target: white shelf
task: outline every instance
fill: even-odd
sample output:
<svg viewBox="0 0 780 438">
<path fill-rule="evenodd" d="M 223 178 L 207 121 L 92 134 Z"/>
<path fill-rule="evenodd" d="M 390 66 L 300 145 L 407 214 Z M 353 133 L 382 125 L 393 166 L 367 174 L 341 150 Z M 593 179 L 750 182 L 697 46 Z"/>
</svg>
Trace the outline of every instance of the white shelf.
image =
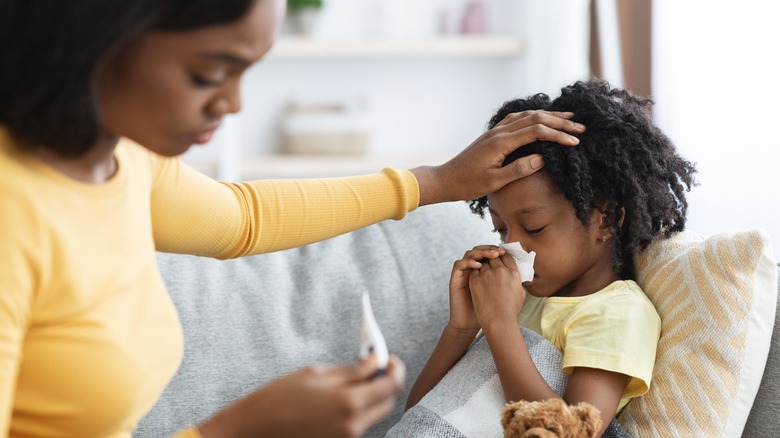
<svg viewBox="0 0 780 438">
<path fill-rule="evenodd" d="M 476 36 L 463 36 L 459 35 L 425 38 L 393 38 L 383 39 L 377 38 L 355 39 L 320 39 L 285 36 L 277 40 L 269 54 L 269 59 L 356 58 L 415 57 L 478 57 L 487 58 L 516 57 L 522 54 L 524 47 L 523 41 L 519 37 L 509 36 L 482 35 Z"/>
<path fill-rule="evenodd" d="M 437 165 L 445 162 L 454 156 L 427 156 L 398 158 L 369 156 L 315 155 L 287 155 L 279 154 L 246 159 L 241 161 L 239 173 L 239 180 L 266 179 L 316 178 L 348 176 L 375 173 L 386 167 L 392 167 L 400 169 L 409 169 L 424 165 Z M 216 166 L 214 161 L 202 160 L 193 161 L 184 159 L 189 165 L 210 176 L 215 176 Z"/>
</svg>

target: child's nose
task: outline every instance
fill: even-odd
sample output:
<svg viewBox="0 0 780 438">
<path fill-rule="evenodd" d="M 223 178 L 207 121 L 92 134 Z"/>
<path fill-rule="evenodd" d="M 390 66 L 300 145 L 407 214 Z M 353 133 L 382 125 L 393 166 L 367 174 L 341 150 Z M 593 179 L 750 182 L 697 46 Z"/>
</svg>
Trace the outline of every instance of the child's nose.
<svg viewBox="0 0 780 438">
<path fill-rule="evenodd" d="M 527 246 L 531 245 L 530 241 L 526 237 L 525 233 L 521 232 L 515 232 L 511 230 L 508 230 L 506 243 L 519 242 L 523 249 L 528 252 L 533 251 Z"/>
</svg>

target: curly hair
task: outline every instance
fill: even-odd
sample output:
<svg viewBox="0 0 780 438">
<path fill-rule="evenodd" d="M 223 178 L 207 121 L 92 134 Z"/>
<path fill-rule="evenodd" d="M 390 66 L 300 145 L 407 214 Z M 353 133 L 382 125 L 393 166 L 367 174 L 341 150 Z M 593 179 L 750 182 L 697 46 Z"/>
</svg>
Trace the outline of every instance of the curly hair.
<svg viewBox="0 0 780 438">
<path fill-rule="evenodd" d="M 670 139 L 652 122 L 649 111 L 653 100 L 636 96 L 625 90 L 612 88 L 605 81 L 591 80 L 564 87 L 559 97 L 551 101 L 547 95 L 539 94 L 506 102 L 489 121 L 488 130 L 492 128 L 509 114 L 529 110 L 565 111 L 574 113 L 572 120 L 584 124 L 587 131 L 577 136 L 581 141 L 577 147 L 568 147 L 548 142 L 539 141 L 520 148 L 506 157 L 504 166 L 523 156 L 539 152 L 546 162 L 542 171 L 547 172 L 564 195 L 573 205 L 578 219 L 587 227 L 593 207 L 599 209 L 606 217 L 607 225 L 615 232 L 612 241 L 613 265 L 616 273 L 623 278 L 635 279 L 634 254 L 644 249 L 658 236 L 669 237 L 672 233 L 684 230 L 688 205 L 685 195 L 695 183 L 694 176 L 696 172 L 694 165 L 679 155 Z M 488 205 L 487 196 L 469 202 L 472 212 L 483 216 Z"/>
</svg>

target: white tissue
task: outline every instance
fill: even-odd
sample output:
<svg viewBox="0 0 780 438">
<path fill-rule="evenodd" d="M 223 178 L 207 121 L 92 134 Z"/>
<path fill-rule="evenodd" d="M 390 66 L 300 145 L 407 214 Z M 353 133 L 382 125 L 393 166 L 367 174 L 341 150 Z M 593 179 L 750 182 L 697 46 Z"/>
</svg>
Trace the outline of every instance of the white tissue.
<svg viewBox="0 0 780 438">
<path fill-rule="evenodd" d="M 368 294 L 363 291 L 362 298 L 362 309 L 363 313 L 362 324 L 360 352 L 361 357 L 366 357 L 373 351 L 376 355 L 379 370 L 383 371 L 387 366 L 389 359 L 389 354 L 386 342 L 380 330 L 377 322 L 373 313 Z"/>
<path fill-rule="evenodd" d="M 528 252 L 524 250 L 519 242 L 512 242 L 510 243 L 500 243 L 499 246 L 507 251 L 514 259 L 518 267 L 522 281 L 532 281 L 534 276 L 534 263 L 536 254 L 534 251 Z"/>
</svg>

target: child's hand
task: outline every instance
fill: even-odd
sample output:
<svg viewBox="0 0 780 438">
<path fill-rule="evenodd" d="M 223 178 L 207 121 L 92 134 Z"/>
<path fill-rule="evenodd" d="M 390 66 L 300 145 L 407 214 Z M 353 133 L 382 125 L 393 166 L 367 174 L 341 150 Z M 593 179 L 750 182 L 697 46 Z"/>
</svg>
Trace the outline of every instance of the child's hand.
<svg viewBox="0 0 780 438">
<path fill-rule="evenodd" d="M 493 245 L 484 245 L 475 247 L 464 254 L 463 258 L 455 262 L 452 270 L 450 282 L 450 318 L 449 325 L 458 330 L 480 330 L 480 325 L 472 301 L 472 295 L 469 284 L 469 278 L 471 273 L 479 270 L 487 260 L 496 259 L 503 254 L 505 254 L 505 250 Z"/>
<path fill-rule="evenodd" d="M 515 323 L 524 303 L 526 293 L 522 286 L 522 280 L 516 264 L 511 255 L 505 253 L 499 257 L 491 259 L 482 264 L 481 268 L 471 270 L 469 274 L 469 285 L 473 306 L 480 325 L 484 330 L 490 324 L 494 323 L 511 322 Z"/>
</svg>

